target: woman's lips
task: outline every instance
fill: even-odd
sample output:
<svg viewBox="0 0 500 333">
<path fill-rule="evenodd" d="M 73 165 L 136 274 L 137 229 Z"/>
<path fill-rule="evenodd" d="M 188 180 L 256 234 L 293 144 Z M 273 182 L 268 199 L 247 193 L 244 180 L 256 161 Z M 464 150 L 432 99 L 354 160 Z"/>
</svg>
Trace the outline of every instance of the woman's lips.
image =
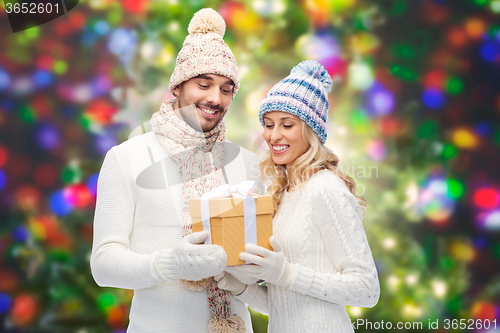
<svg viewBox="0 0 500 333">
<path fill-rule="evenodd" d="M 290 146 L 291 145 L 271 145 L 272 147 L 272 152 L 275 154 L 282 154 L 287 151 L 289 150 Z M 284 147 L 286 146 L 287 148 L 280 150 L 275 150 L 275 147 Z"/>
</svg>

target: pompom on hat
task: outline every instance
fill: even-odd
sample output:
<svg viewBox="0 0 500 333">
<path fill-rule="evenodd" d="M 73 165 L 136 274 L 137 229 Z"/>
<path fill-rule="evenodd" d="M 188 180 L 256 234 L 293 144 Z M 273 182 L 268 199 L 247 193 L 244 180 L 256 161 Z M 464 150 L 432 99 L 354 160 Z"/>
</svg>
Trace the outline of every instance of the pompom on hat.
<svg viewBox="0 0 500 333">
<path fill-rule="evenodd" d="M 331 90 L 332 86 L 332 79 L 324 67 L 319 62 L 308 60 L 300 63 L 292 69 L 290 75 L 285 78 L 275 85 L 267 94 L 263 101 L 259 111 L 259 120 L 264 128 L 264 122 L 263 118 L 266 113 L 273 111 L 280 111 L 289 113 L 298 117 L 311 127 L 318 136 L 323 144 L 326 142 L 327 134 L 327 125 L 329 109 L 328 94 Z"/>
<path fill-rule="evenodd" d="M 189 34 L 186 38 L 182 48 L 177 56 L 175 69 L 170 79 L 169 89 L 173 94 L 173 89 L 183 82 L 202 74 L 217 74 L 227 77 L 233 81 L 234 85 L 233 98 L 240 86 L 239 77 L 239 73 L 236 60 L 232 52 L 223 39 L 226 27 L 224 19 L 214 10 L 210 8 L 205 8 L 195 13 L 189 24 L 188 29 Z"/>
</svg>

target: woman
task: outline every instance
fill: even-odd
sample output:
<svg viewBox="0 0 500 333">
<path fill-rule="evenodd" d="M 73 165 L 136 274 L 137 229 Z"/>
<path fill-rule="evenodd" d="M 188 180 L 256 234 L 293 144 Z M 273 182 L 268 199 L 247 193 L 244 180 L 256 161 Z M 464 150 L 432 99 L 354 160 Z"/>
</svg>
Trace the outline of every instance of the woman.
<svg viewBox="0 0 500 333">
<path fill-rule="evenodd" d="M 327 135 L 326 130 L 329 108 L 327 96 L 333 82 L 324 67 L 315 61 L 304 61 L 291 70 L 291 74 L 273 87 L 264 100 L 259 113 L 260 122 L 264 127 L 263 137 L 269 149 L 262 159 L 260 166 L 261 175 L 268 186 L 268 194 L 273 195 L 277 211 L 273 221 L 273 236 L 269 239 L 274 251 L 250 244 L 246 246 L 246 252 L 240 254 L 241 259 L 256 264 L 236 267 L 217 277 L 219 287 L 231 291 L 236 298 L 269 315 L 269 332 L 353 332 L 350 319 L 345 309 L 345 305 L 371 307 L 377 303 L 379 296 L 378 276 L 362 224 L 362 209 L 358 200 L 364 205 L 364 200 L 356 196 L 356 185 L 352 178 L 338 171 L 338 157 L 324 145 Z M 267 288 L 254 284 L 247 285 L 241 282 L 241 275 L 248 279 L 263 280 L 267 281 Z"/>
</svg>

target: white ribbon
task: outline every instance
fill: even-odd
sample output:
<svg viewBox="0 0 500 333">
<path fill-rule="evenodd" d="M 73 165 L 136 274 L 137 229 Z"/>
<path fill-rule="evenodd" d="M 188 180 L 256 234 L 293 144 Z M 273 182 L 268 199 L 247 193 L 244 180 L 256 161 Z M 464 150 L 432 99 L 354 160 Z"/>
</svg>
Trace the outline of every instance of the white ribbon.
<svg viewBox="0 0 500 333">
<path fill-rule="evenodd" d="M 230 197 L 237 198 L 243 198 L 244 210 L 244 219 L 245 241 L 247 243 L 257 244 L 257 234 L 256 215 L 255 198 L 252 194 L 256 186 L 256 181 L 243 181 L 234 186 L 231 186 L 227 184 L 222 185 L 204 194 L 200 199 L 203 230 L 208 231 L 208 236 L 204 244 L 212 244 L 210 224 L 209 199 Z"/>
</svg>

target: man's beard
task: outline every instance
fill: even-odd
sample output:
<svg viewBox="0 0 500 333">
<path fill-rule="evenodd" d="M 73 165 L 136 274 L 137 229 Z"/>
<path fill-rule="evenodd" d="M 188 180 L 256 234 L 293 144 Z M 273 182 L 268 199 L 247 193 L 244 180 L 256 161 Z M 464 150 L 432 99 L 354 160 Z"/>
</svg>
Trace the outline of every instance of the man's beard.
<svg viewBox="0 0 500 333">
<path fill-rule="evenodd" d="M 223 117 L 219 116 L 218 121 L 212 126 L 208 128 L 203 128 L 199 113 L 198 107 L 202 107 L 214 110 L 219 114 L 223 116 L 223 109 L 219 106 L 215 107 L 206 105 L 202 105 L 201 103 L 194 103 L 188 104 L 183 98 L 183 94 L 181 93 L 178 98 L 178 106 L 179 112 L 182 118 L 189 126 L 198 131 L 208 132 L 209 131 L 216 127 Z"/>
</svg>

